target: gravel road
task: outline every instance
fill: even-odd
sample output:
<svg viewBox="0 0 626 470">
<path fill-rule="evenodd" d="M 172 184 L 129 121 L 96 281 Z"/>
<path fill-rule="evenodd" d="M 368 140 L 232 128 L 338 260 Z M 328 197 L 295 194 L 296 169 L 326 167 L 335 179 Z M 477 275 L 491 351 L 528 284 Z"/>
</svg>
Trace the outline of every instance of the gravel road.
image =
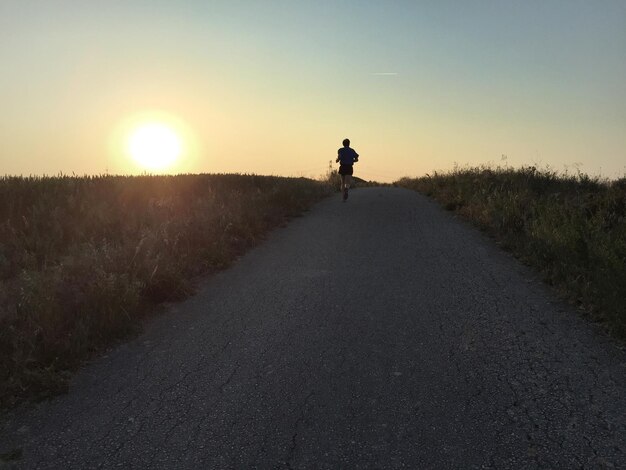
<svg viewBox="0 0 626 470">
<path fill-rule="evenodd" d="M 529 269 L 498 249 L 494 242 L 417 193 L 395 188 L 355 189 L 346 204 L 337 195 L 322 202 L 306 215 L 273 232 L 265 243 L 240 259 L 233 267 L 203 282 L 197 296 L 170 306 L 147 326 L 143 335 L 117 348 L 85 367 L 73 380 L 69 394 L 29 409 L 5 413 L 0 424 L 0 454 L 22 450 L 22 458 L 4 466 L 12 468 L 72 469 L 103 468 L 437 468 L 626 468 L 626 352 L 547 289 Z"/>
</svg>

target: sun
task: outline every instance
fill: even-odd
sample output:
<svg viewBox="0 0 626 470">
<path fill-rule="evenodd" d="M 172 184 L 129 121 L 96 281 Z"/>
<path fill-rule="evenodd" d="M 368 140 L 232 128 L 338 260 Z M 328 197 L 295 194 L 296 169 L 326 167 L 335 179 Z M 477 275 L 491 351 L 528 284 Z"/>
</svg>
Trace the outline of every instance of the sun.
<svg viewBox="0 0 626 470">
<path fill-rule="evenodd" d="M 172 167 L 180 156 L 182 151 L 182 140 L 172 127 L 160 122 L 146 122 L 136 126 L 129 134 L 127 142 L 127 152 L 139 166 L 147 170 L 166 170 Z"/>
<path fill-rule="evenodd" d="M 167 111 L 156 109 L 145 109 L 121 118 L 114 124 L 108 139 L 109 152 L 107 163 L 107 173 L 111 167 L 112 171 L 127 174 L 149 173 L 154 174 L 174 174 L 195 172 L 200 161 L 201 149 L 201 143 L 192 127 L 182 118 Z"/>
</svg>

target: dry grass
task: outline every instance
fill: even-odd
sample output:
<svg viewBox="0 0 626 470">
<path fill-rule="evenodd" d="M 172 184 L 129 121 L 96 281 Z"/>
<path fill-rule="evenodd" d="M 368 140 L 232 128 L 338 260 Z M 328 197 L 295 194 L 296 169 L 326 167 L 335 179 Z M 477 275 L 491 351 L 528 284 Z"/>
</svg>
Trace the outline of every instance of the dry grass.
<svg viewBox="0 0 626 470">
<path fill-rule="evenodd" d="M 615 335 L 626 338 L 626 178 L 611 182 L 581 174 L 572 175 L 560 174 L 548 170 L 540 171 L 533 167 L 517 169 L 480 167 L 461 169 L 446 173 L 414 179 L 404 178 L 395 184 L 416 190 L 438 200 L 446 209 L 456 211 L 496 237 L 503 246 L 540 271 L 548 283 L 554 286 L 566 297 L 596 319 L 603 321 Z"/>
<path fill-rule="evenodd" d="M 139 318 L 158 302 L 183 298 L 193 292 L 193 277 L 226 267 L 235 257 L 258 242 L 268 230 L 299 214 L 331 191 L 329 184 L 302 178 L 285 178 L 248 175 L 181 175 L 129 177 L 109 176 L 88 177 L 0 178 L 0 406 L 10 406 L 25 399 L 45 396 L 65 388 L 68 373 L 95 352 L 136 331 Z"/>
</svg>

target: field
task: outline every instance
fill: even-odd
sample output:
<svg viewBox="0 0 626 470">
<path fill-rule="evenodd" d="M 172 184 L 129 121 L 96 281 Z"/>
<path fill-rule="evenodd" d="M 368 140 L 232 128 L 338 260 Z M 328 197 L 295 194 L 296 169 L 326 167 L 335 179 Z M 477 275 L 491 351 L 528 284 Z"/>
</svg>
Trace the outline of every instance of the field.
<svg viewBox="0 0 626 470">
<path fill-rule="evenodd" d="M 404 178 L 397 185 L 416 190 L 437 200 L 447 209 L 455 211 L 495 237 L 503 247 L 511 251 L 523 261 L 539 270 L 546 281 L 593 319 L 603 322 L 614 335 L 626 339 L 626 179 L 607 181 L 581 174 L 569 175 L 528 167 L 517 169 L 481 167 L 461 169 L 414 179 Z"/>
<path fill-rule="evenodd" d="M 137 331 L 140 319 L 159 302 L 182 299 L 193 292 L 193 278 L 223 268 L 248 248 L 256 244 L 268 230 L 301 213 L 333 190 L 327 183 L 301 178 L 287 178 L 246 175 L 181 175 L 132 177 L 110 176 L 84 177 L 0 178 L 0 406 L 11 406 L 27 398 L 43 397 L 66 388 L 68 373 L 98 351 Z"/>
</svg>

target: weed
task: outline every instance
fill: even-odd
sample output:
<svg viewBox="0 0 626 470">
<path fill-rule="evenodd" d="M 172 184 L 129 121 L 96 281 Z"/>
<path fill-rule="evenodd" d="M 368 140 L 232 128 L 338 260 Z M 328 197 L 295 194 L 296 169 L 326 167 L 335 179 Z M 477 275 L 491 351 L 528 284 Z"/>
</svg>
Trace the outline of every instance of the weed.
<svg viewBox="0 0 626 470">
<path fill-rule="evenodd" d="M 446 209 L 454 210 L 497 238 L 503 246 L 540 271 L 548 283 L 554 286 L 570 300 L 597 319 L 604 321 L 616 336 L 626 337 L 626 221 L 626 186 L 623 179 L 611 182 L 579 173 L 575 175 L 561 175 L 549 170 L 541 171 L 532 166 L 518 169 L 485 167 L 456 169 L 452 172 L 412 179 L 404 178 L 395 184 L 419 191 L 441 202 Z"/>
<path fill-rule="evenodd" d="M 300 213 L 330 192 L 329 187 L 321 182 L 307 179 L 224 174 L 220 175 L 54 177 L 33 178 L 9 177 L 0 178 L 0 406 L 9 406 L 27 398 L 39 397 L 65 389 L 67 373 L 95 352 L 137 330 L 138 320 L 154 303 L 185 298 L 193 291 L 193 277 L 226 267 L 237 255 L 258 242 L 269 229 Z"/>
</svg>

